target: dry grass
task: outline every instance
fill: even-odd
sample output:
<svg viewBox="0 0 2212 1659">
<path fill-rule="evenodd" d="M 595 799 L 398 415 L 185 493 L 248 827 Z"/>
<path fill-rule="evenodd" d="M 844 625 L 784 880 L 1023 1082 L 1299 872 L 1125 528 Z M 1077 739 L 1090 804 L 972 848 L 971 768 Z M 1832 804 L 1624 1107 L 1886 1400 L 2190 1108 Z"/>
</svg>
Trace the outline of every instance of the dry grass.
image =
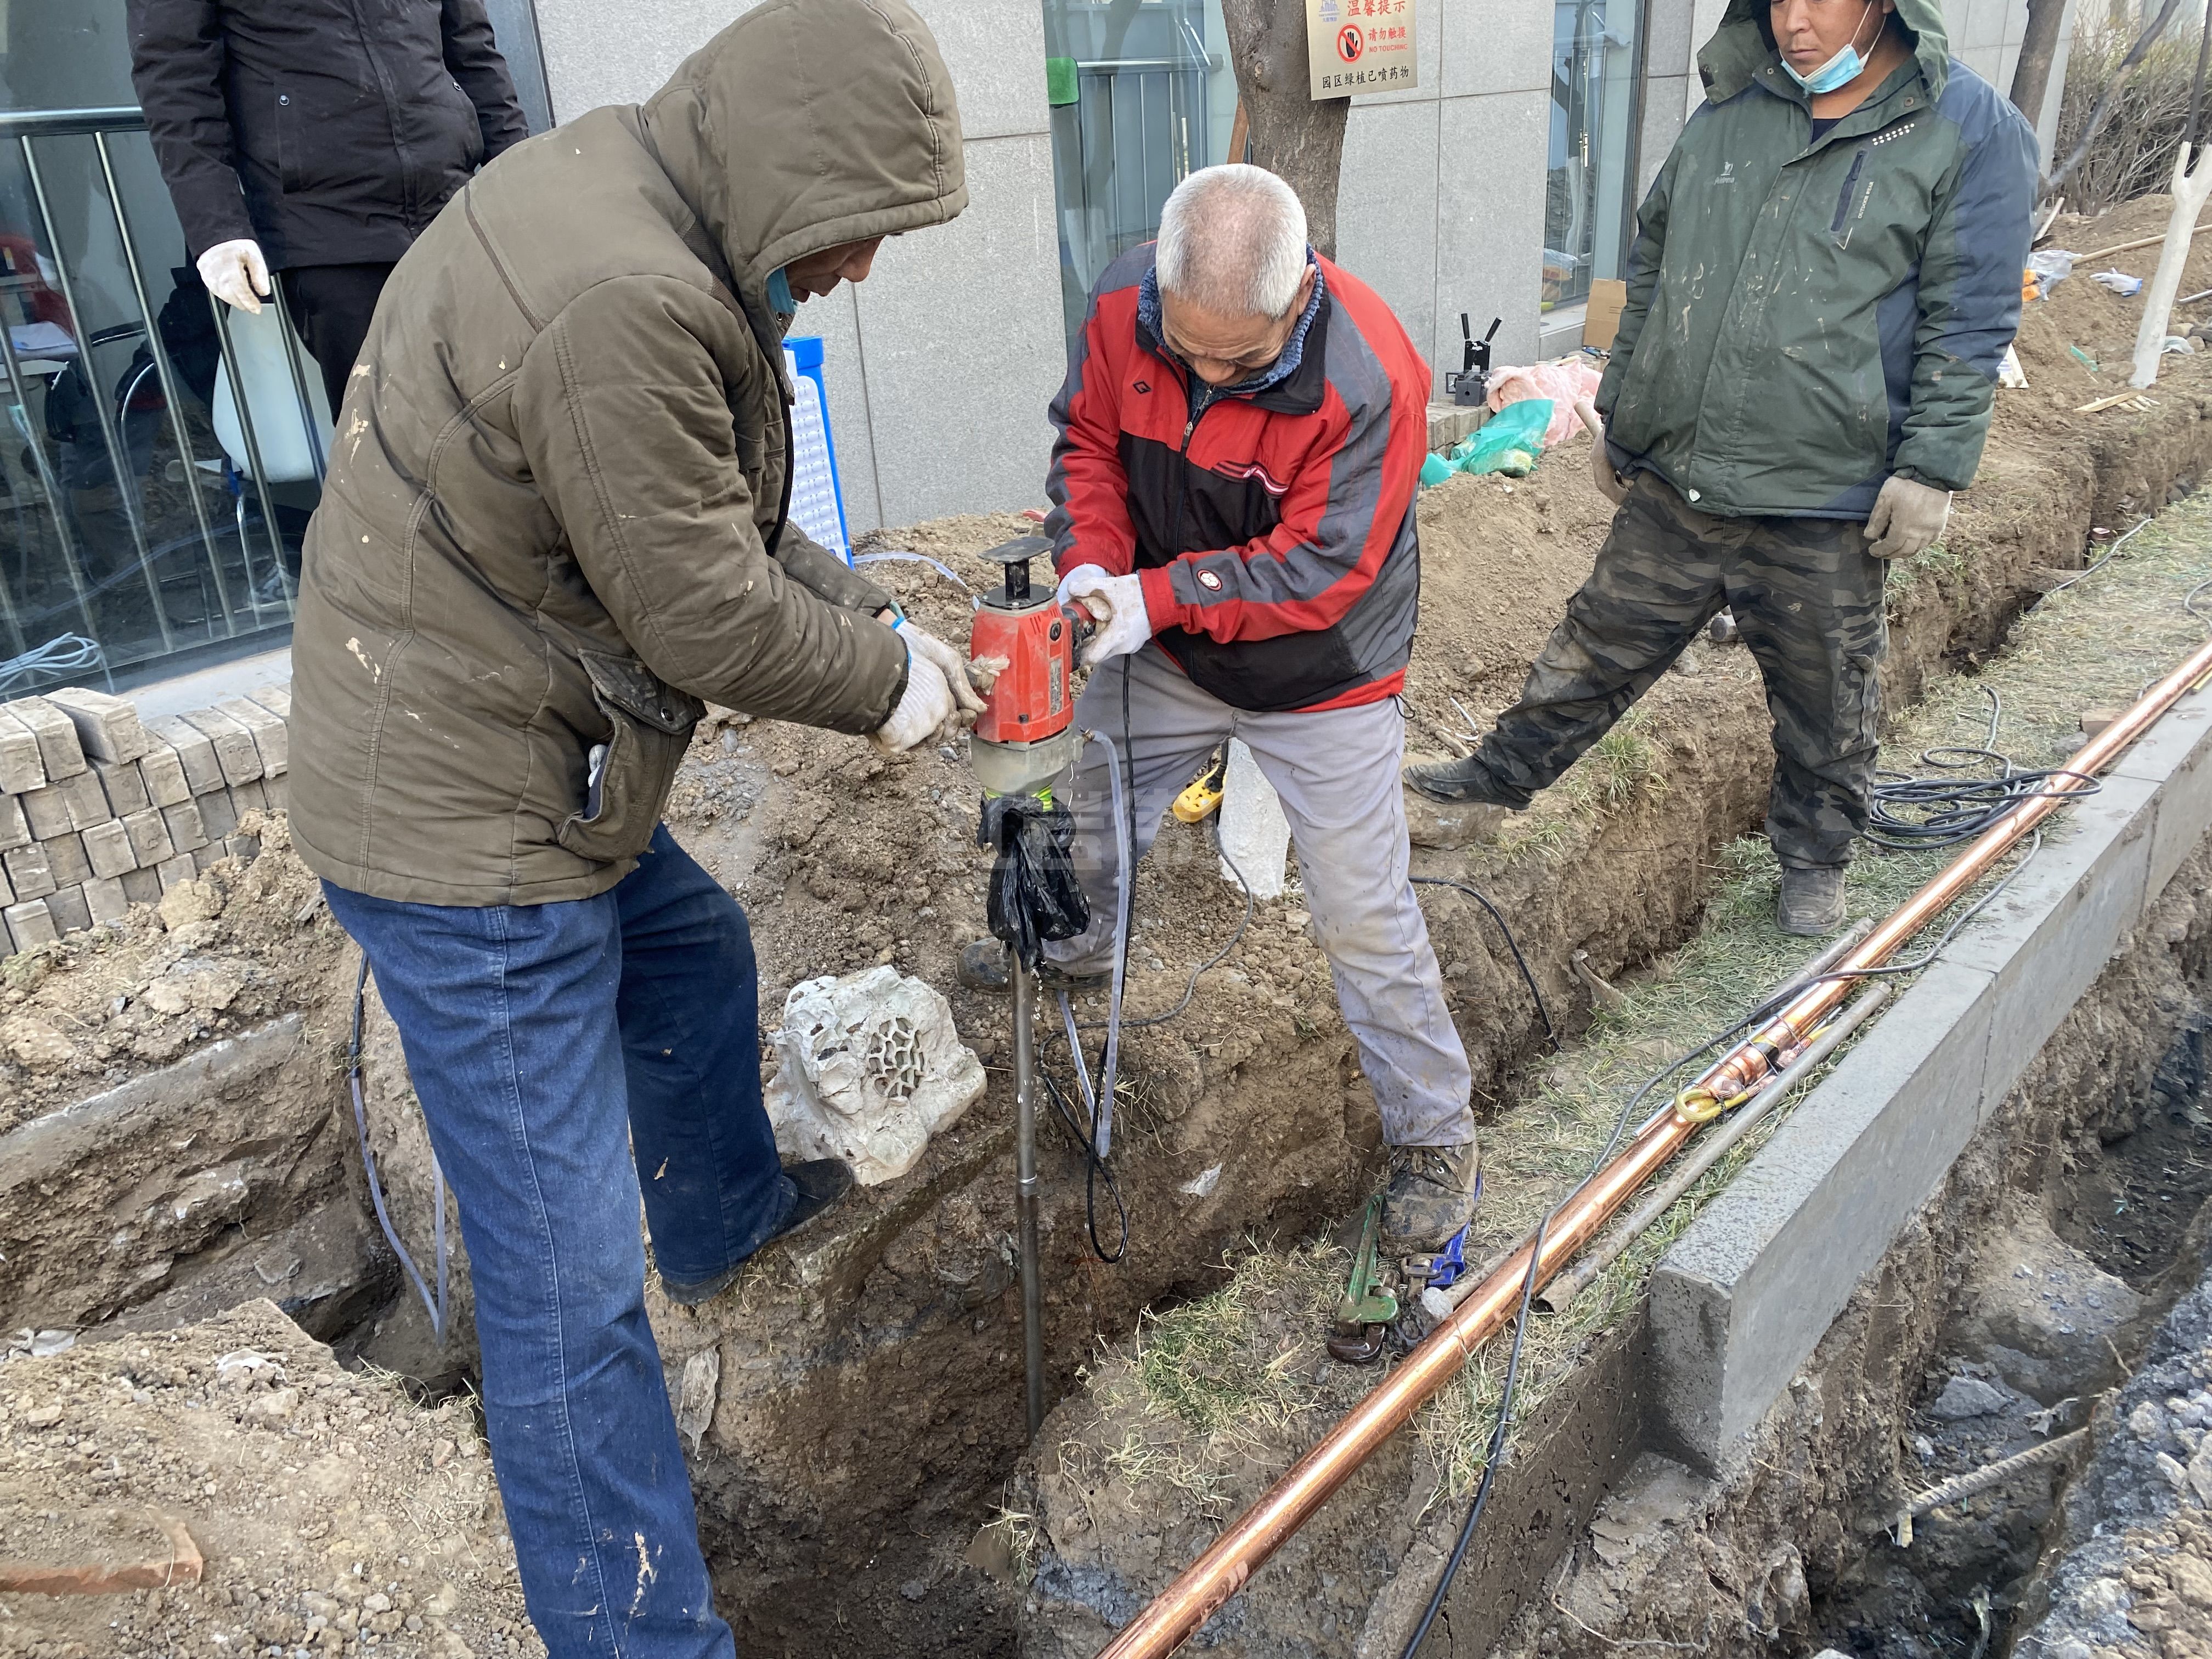
<svg viewBox="0 0 2212 1659">
<path fill-rule="evenodd" d="M 1092 1375 L 1093 1389 L 1116 1442 L 1105 1462 L 1133 1490 L 1158 1480 L 1186 1495 L 1201 1514 L 1222 1514 L 1228 1476 L 1256 1458 L 1271 1468 L 1300 1448 L 1370 1385 L 1371 1375 L 1331 1364 L 1321 1346 L 1349 1261 L 1343 1249 L 1316 1242 L 1287 1251 L 1252 1249 L 1222 1290 L 1147 1322 L 1133 1357 L 1110 1358 Z M 1522 1237 L 1581 1176 L 1622 1121 L 1627 1098 L 1660 1066 L 1732 1022 L 1815 951 L 1813 943 L 1782 934 L 1771 923 L 1778 869 L 1764 839 L 1745 839 L 1723 850 L 1716 892 L 1697 936 L 1626 985 L 1623 1006 L 1601 1013 L 1583 1040 L 1524 1080 L 1523 1096 L 1502 1124 L 1486 1133 L 1486 1200 L 1468 1257 L 1486 1260 Z M 1887 767 L 1917 769 L 1918 752 L 1934 744 L 1981 744 L 1990 708 L 1982 687 L 1996 690 L 2005 709 L 1996 745 L 2022 766 L 2051 767 L 2072 750 L 2084 708 L 2128 702 L 2205 638 L 2205 625 L 2182 611 L 2183 596 L 2212 573 L 2212 497 L 2179 505 L 2073 587 L 2048 596 L 2022 621 L 2008 649 L 1980 675 L 1946 679 L 1903 719 L 1884 750 Z M 1539 1413 L 1592 1345 L 1634 1310 L 1655 1262 L 1787 1115 L 1785 1106 L 1720 1164 L 1559 1314 L 1532 1316 L 1515 1416 L 1524 1423 Z M 1494 1341 L 1419 1416 L 1416 1431 L 1437 1477 L 1432 1502 L 1462 1498 L 1478 1480 L 1502 1384 L 1508 1344 Z M 1847 895 L 1853 916 L 1886 915 L 1942 866 L 1943 854 L 1865 855 L 1853 867 Z M 1601 767 L 1632 790 L 1648 781 L 1632 743 Z M 1632 1115 L 1640 1120 L 1665 1096 L 1656 1091 Z M 1602 781 L 1592 793 L 1618 800 Z M 1542 830 L 1519 843 L 1524 856 Z"/>
<path fill-rule="evenodd" d="M 2083 161 L 2063 186 L 2069 206 L 2073 211 L 2094 214 L 2169 187 L 2175 157 L 2185 125 L 2197 53 L 2196 32 L 2185 23 L 2172 27 L 2154 46 L 2118 97 Z M 2075 149 L 2093 107 L 2141 28 L 2138 23 L 2121 29 L 2091 25 L 2076 30 L 2068 60 L 2054 154 L 2063 159 Z"/>
</svg>

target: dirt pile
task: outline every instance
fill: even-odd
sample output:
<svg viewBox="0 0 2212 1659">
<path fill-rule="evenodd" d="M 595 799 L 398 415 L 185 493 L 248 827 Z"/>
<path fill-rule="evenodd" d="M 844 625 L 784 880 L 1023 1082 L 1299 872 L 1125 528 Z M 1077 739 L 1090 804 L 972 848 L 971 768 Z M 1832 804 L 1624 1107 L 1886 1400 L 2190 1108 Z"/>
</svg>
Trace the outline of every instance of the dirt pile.
<svg viewBox="0 0 2212 1659">
<path fill-rule="evenodd" d="M 544 1654 L 526 1620 L 483 1444 L 465 1401 L 418 1409 L 392 1377 L 353 1375 L 264 1301 L 181 1329 L 0 1364 L 0 1553 L 10 1568 L 97 1569 L 147 1563 L 167 1571 L 179 1553 L 163 1523 L 180 1523 L 204 1560 L 200 1580 L 105 1595 L 0 1595 L 0 1654 L 14 1659 L 173 1659 L 185 1653 L 355 1654 L 374 1650 L 434 1659 Z"/>
</svg>

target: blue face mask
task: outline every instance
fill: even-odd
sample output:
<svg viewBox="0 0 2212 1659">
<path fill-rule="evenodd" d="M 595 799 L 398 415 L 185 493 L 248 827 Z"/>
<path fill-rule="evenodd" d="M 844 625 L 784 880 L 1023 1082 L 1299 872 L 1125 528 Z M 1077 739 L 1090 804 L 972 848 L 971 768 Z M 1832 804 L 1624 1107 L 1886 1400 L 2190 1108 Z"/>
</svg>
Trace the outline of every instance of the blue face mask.
<svg viewBox="0 0 2212 1659">
<path fill-rule="evenodd" d="M 780 268 L 769 274 L 766 281 L 768 296 L 772 307 L 779 316 L 791 317 L 795 315 L 797 303 L 789 286 L 784 270 Z"/>
<path fill-rule="evenodd" d="M 1854 39 L 1809 76 L 1799 73 L 1784 56 L 1781 66 L 1808 94 L 1816 95 L 1835 90 L 1853 82 L 1864 71 L 1865 65 L 1856 47 L 1855 27 Z M 1863 26 L 1867 14 L 1874 13 L 1874 0 L 1869 0 L 1860 21 Z"/>
</svg>

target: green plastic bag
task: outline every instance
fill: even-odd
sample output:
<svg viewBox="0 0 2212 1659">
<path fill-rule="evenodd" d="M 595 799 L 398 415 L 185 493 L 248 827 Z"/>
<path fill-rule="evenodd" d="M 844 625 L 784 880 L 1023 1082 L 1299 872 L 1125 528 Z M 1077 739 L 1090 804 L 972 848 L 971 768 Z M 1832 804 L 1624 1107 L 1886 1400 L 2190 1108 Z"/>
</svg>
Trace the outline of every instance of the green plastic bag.
<svg viewBox="0 0 2212 1659">
<path fill-rule="evenodd" d="M 1542 450 L 1544 434 L 1553 418 L 1553 399 L 1527 398 L 1510 403 L 1490 416 L 1486 423 L 1450 451 L 1450 459 L 1460 471 L 1470 473 L 1502 473 L 1510 477 L 1522 477 L 1534 471 Z"/>
</svg>

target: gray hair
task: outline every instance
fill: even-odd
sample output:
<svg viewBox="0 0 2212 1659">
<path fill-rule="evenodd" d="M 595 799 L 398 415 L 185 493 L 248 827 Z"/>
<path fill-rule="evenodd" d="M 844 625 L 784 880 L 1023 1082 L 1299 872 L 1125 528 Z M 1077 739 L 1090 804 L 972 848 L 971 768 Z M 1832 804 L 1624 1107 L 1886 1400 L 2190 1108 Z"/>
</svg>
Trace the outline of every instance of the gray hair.
<svg viewBox="0 0 2212 1659">
<path fill-rule="evenodd" d="M 1200 307 L 1224 314 L 1280 318 L 1292 305 L 1306 266 L 1306 216 L 1297 196 L 1279 177 L 1255 165 L 1232 163 L 1204 168 L 1188 174 L 1173 191 L 1164 205 L 1156 253 L 1157 273 L 1161 289 Z"/>
</svg>

